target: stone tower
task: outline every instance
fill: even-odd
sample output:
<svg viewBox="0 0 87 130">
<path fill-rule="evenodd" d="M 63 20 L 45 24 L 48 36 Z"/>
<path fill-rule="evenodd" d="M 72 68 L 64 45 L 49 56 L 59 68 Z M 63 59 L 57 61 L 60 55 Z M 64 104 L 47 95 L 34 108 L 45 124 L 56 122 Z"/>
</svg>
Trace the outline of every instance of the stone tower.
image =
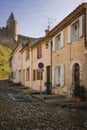
<svg viewBox="0 0 87 130">
<path fill-rule="evenodd" d="M 8 32 L 7 31 L 8 37 L 13 38 L 14 41 L 17 41 L 18 39 L 18 23 L 15 18 L 13 12 L 12 12 L 9 17 L 6 23 L 6 25 Z"/>
</svg>

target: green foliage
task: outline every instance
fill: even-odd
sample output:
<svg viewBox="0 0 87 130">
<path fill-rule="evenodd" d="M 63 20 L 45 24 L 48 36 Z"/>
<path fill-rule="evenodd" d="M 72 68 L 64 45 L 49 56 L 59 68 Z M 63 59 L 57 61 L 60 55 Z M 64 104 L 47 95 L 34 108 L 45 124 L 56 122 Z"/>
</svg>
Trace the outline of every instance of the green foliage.
<svg viewBox="0 0 87 130">
<path fill-rule="evenodd" d="M 10 55 L 12 51 L 12 50 L 5 46 L 0 44 L 0 78 L 8 78 L 10 72 L 10 68 L 9 61 Z M 3 70 L 4 70 L 4 71 L 3 72 Z"/>
</svg>

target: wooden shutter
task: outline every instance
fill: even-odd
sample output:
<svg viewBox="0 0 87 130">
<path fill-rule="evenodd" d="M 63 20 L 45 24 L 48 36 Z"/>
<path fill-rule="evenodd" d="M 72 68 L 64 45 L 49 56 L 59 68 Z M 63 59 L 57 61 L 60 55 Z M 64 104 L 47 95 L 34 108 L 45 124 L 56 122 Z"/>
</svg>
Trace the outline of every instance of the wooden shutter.
<svg viewBox="0 0 87 130">
<path fill-rule="evenodd" d="M 53 66 L 52 71 L 52 86 L 55 86 L 55 68 Z"/>
<path fill-rule="evenodd" d="M 69 25 L 67 31 L 67 43 L 71 43 L 71 25 Z"/>
<path fill-rule="evenodd" d="M 55 51 L 55 37 L 53 37 L 52 42 L 53 40 L 52 44 L 53 42 L 52 51 Z"/>
<path fill-rule="evenodd" d="M 64 86 L 64 65 L 61 65 L 60 68 L 60 82 L 61 86 Z"/>
<path fill-rule="evenodd" d="M 61 41 L 60 45 L 61 44 L 60 47 L 60 48 L 64 46 L 64 34 L 62 30 L 61 34 L 61 38 L 60 36 L 61 40 L 60 43 Z"/>
<path fill-rule="evenodd" d="M 60 70 L 59 72 L 60 66 L 58 66 L 57 68 L 56 66 L 55 72 L 56 78 L 55 76 L 56 84 L 60 84 Z"/>
<path fill-rule="evenodd" d="M 79 36 L 80 38 L 83 34 L 83 27 L 82 29 L 83 21 L 83 16 L 80 16 L 79 21 Z"/>
</svg>

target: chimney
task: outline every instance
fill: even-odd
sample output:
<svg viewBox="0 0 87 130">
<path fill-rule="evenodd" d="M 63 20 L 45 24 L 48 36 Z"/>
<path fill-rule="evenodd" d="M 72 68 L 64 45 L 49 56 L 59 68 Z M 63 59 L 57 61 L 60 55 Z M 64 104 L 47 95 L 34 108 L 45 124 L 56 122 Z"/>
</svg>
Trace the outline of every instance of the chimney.
<svg viewBox="0 0 87 130">
<path fill-rule="evenodd" d="M 47 36 L 49 32 L 50 28 L 49 24 L 47 29 L 45 29 L 45 36 Z"/>
<path fill-rule="evenodd" d="M 47 29 L 45 29 L 45 36 L 47 36 L 49 32 L 49 30 Z"/>
</svg>

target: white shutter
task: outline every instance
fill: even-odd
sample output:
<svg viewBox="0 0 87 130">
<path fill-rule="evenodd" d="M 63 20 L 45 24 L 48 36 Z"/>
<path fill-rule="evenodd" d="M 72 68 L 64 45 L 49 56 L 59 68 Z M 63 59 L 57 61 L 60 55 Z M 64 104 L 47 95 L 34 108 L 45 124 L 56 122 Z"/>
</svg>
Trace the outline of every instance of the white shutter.
<svg viewBox="0 0 87 130">
<path fill-rule="evenodd" d="M 52 71 L 52 86 L 55 86 L 55 68 L 53 66 Z"/>
<path fill-rule="evenodd" d="M 55 51 L 55 37 L 53 37 L 52 42 L 52 51 Z"/>
<path fill-rule="evenodd" d="M 82 15 L 79 19 L 79 36 L 80 38 L 83 34 L 82 27 L 83 23 L 82 22 L 83 17 Z"/>
<path fill-rule="evenodd" d="M 67 43 L 71 43 L 71 25 L 68 26 L 67 35 Z"/>
<path fill-rule="evenodd" d="M 58 84 L 58 67 L 56 67 L 55 70 L 55 83 Z"/>
<path fill-rule="evenodd" d="M 60 65 L 60 82 L 61 86 L 64 86 L 64 65 Z"/>
<path fill-rule="evenodd" d="M 64 46 L 64 34 L 65 33 L 61 32 L 61 42 L 60 40 L 61 43 L 60 48 Z"/>
</svg>

